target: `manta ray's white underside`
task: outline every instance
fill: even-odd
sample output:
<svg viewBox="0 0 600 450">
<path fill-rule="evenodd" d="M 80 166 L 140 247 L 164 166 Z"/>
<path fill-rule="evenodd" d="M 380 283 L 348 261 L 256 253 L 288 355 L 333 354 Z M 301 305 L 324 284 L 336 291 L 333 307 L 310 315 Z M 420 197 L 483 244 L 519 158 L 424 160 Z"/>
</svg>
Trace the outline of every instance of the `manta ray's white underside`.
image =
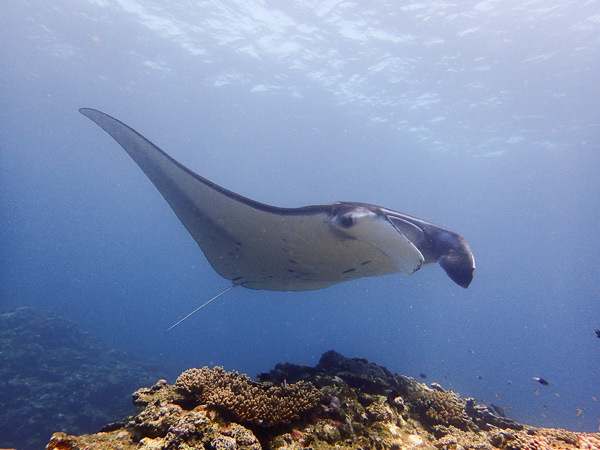
<svg viewBox="0 0 600 450">
<path fill-rule="evenodd" d="M 475 266 L 472 254 L 464 238 L 458 234 L 413 217 L 369 204 L 343 202 L 294 208 L 279 208 L 260 203 L 227 190 L 192 172 L 128 126 L 110 116 L 96 110 L 84 108 L 81 112 L 100 126 L 121 145 L 157 188 L 195 240 L 216 272 L 236 285 L 252 289 L 295 291 L 321 289 L 337 283 L 359 278 L 400 272 L 410 275 L 426 264 L 438 262 L 456 283 L 466 288 L 472 280 Z"/>
</svg>

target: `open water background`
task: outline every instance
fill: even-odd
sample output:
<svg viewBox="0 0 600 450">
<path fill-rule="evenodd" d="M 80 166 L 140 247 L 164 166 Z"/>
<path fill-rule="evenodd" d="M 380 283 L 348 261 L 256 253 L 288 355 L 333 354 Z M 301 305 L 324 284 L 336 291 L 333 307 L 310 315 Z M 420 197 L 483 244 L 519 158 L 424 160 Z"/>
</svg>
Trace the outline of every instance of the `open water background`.
<svg viewBox="0 0 600 450">
<path fill-rule="evenodd" d="M 427 381 L 505 408 L 508 416 L 528 424 L 598 431 L 600 412 L 600 343 L 593 330 L 600 327 L 600 206 L 600 2 L 592 0 L 530 1 L 277 1 L 23 0 L 5 2 L 0 13 L 1 100 L 0 143 L 0 311 L 29 306 L 53 311 L 75 321 L 105 345 L 125 351 L 140 359 L 158 359 L 174 377 L 187 367 L 217 364 L 253 375 L 284 361 L 314 366 L 323 352 L 332 348 L 348 356 L 362 356 L 404 375 L 428 374 Z M 468 291 L 454 285 L 436 265 L 407 278 L 401 275 L 359 280 L 316 292 L 286 293 L 234 290 L 168 334 L 162 331 L 229 284 L 218 276 L 157 191 L 118 145 L 76 110 L 82 106 L 100 109 L 127 123 L 197 173 L 239 194 L 270 204 L 291 207 L 342 200 L 368 202 L 413 215 L 464 234 L 475 255 L 478 270 Z M 545 377 L 551 385 L 539 386 L 533 376 Z"/>
</svg>

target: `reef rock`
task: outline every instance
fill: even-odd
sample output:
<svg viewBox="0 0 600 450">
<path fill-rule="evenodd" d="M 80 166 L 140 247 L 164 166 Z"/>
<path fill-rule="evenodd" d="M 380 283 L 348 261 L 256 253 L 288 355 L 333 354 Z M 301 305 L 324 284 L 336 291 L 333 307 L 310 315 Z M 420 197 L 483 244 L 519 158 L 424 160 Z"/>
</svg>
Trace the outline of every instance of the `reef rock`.
<svg viewBox="0 0 600 450">
<path fill-rule="evenodd" d="M 130 356 L 106 349 L 93 343 L 89 337 L 72 323 L 55 315 L 34 310 L 30 308 L 22 308 L 0 315 L 0 448 L 13 447 L 19 450 L 43 448 L 54 431 L 67 430 L 73 433 L 82 433 L 95 431 L 109 421 L 113 421 L 135 411 L 128 400 L 130 393 L 141 384 L 155 381 L 160 372 L 158 368 L 133 360 Z"/>
<path fill-rule="evenodd" d="M 461 450 L 476 449 L 584 449 L 599 448 L 600 435 L 530 427 L 496 415 L 486 406 L 477 404 L 437 385 L 429 387 L 412 378 L 394 374 L 385 368 L 369 362 L 363 358 L 347 358 L 331 350 L 323 355 L 316 367 L 279 364 L 271 372 L 260 374 L 258 383 L 236 372 L 227 372 L 220 368 L 191 369 L 183 373 L 173 387 L 162 379 L 152 387 L 140 389 L 133 394 L 133 401 L 139 412 L 118 423 L 110 424 L 97 434 L 77 436 L 55 433 L 47 446 L 47 450 L 86 449 L 216 449 L 397 449 Z"/>
</svg>

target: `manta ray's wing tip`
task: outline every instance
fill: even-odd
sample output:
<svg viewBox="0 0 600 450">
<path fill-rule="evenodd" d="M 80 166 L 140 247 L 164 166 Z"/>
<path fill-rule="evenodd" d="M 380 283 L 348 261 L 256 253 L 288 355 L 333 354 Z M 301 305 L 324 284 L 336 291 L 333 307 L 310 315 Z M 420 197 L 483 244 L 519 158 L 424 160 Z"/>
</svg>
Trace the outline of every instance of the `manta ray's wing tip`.
<svg viewBox="0 0 600 450">
<path fill-rule="evenodd" d="M 91 118 L 92 115 L 100 113 L 100 114 L 104 114 L 99 111 L 92 108 L 82 107 L 83 108 L 79 108 L 78 111 L 85 116 L 89 118 Z"/>
</svg>

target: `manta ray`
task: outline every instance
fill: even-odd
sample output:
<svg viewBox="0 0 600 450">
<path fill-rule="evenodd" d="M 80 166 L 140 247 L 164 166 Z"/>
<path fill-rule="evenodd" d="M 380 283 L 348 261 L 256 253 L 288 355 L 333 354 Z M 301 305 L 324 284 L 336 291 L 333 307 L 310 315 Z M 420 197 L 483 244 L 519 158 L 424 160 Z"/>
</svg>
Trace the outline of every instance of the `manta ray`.
<svg viewBox="0 0 600 450">
<path fill-rule="evenodd" d="M 236 286 L 258 290 L 285 291 L 301 291 L 321 289 L 343 282 L 368 277 L 399 273 L 410 275 L 427 265 L 437 262 L 454 282 L 466 289 L 473 279 L 475 265 L 472 253 L 464 237 L 457 233 L 417 218 L 375 205 L 355 202 L 340 202 L 291 208 L 267 205 L 228 190 L 204 178 L 177 161 L 129 126 L 98 110 L 83 108 L 79 111 L 101 127 L 124 149 L 159 191 L 199 246 L 214 270 L 232 283 L 227 289 L 204 304 L 199 309 Z"/>
</svg>

